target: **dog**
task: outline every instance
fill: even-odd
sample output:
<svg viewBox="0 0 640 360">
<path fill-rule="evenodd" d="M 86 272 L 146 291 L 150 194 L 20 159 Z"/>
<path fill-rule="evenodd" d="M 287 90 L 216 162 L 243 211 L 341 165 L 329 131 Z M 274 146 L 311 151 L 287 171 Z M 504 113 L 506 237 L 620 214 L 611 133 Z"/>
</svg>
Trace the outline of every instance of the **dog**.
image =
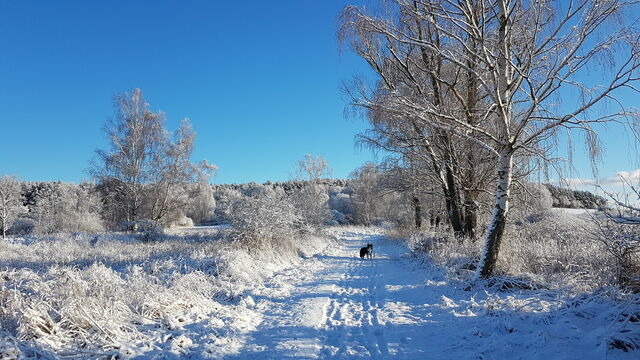
<svg viewBox="0 0 640 360">
<path fill-rule="evenodd" d="M 368 243 L 366 247 L 362 247 L 360 250 L 360 256 L 363 260 L 366 256 L 367 257 L 372 260 L 373 244 Z"/>
</svg>

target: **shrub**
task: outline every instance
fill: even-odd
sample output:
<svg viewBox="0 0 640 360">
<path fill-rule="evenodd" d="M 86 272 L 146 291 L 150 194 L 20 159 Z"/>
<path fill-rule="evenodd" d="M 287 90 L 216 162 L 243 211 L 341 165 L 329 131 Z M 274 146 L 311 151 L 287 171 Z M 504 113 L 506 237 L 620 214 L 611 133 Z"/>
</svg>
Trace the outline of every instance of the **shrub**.
<svg viewBox="0 0 640 360">
<path fill-rule="evenodd" d="M 301 188 L 293 191 L 290 197 L 292 203 L 302 223 L 311 231 L 316 231 L 331 219 L 331 213 L 328 204 L 329 197 L 326 190 L 322 185 L 310 181 Z"/>
<path fill-rule="evenodd" d="M 587 219 L 582 219 L 575 216 L 554 211 L 548 211 L 528 216 L 526 220 L 509 223 L 506 228 L 497 265 L 496 274 L 534 279 L 539 283 L 546 283 L 550 286 L 568 286 L 577 291 L 584 291 L 616 283 L 611 267 L 615 265 L 615 259 L 606 250 L 605 246 L 593 237 L 594 225 Z M 409 237 L 411 245 L 414 251 L 426 253 L 437 263 L 446 267 L 454 277 L 467 279 L 472 276 L 476 268 L 481 249 L 482 242 L 466 238 L 456 238 L 448 232 L 420 232 Z"/>
<path fill-rule="evenodd" d="M 33 219 L 25 217 L 20 217 L 14 221 L 8 232 L 9 234 L 14 235 L 23 236 L 32 234 L 35 228 L 35 222 Z"/>
<path fill-rule="evenodd" d="M 164 235 L 164 229 L 154 221 L 146 219 L 141 219 L 143 220 L 138 220 L 126 222 L 121 223 L 119 227 L 119 231 L 124 231 L 136 233 L 141 234 L 142 240 L 147 241 L 160 240 Z"/>
<path fill-rule="evenodd" d="M 250 248 L 255 247 L 273 249 L 290 248 L 296 231 L 296 226 L 301 221 L 296 214 L 294 206 L 286 195 L 277 193 L 273 191 L 264 191 L 253 196 L 242 197 L 233 204 L 231 215 L 232 232 L 233 239 L 237 241 L 242 245 Z"/>
</svg>

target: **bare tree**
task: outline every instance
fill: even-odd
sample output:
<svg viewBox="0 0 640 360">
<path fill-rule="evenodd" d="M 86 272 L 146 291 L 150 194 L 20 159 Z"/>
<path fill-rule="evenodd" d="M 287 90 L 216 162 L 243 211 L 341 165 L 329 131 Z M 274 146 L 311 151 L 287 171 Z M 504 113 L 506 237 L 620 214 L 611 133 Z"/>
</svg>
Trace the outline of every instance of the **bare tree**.
<svg viewBox="0 0 640 360">
<path fill-rule="evenodd" d="M 111 143 L 111 151 L 97 150 L 100 163 L 93 166 L 92 174 L 99 179 L 101 189 L 108 203 L 107 208 L 112 211 L 111 221 L 117 223 L 122 220 L 131 221 L 146 219 L 161 222 L 187 207 L 188 200 L 187 191 L 183 185 L 198 179 L 201 170 L 190 162 L 195 137 L 195 133 L 188 120 L 183 120 L 172 141 L 164 126 L 164 114 L 160 112 L 152 112 L 140 89 L 134 89 L 131 93 L 117 94 L 114 101 L 115 117 L 104 127 Z"/>
<path fill-rule="evenodd" d="M 297 162 L 296 174 L 298 180 L 307 180 L 300 189 L 296 189 L 292 195 L 292 202 L 303 223 L 315 230 L 318 229 L 331 218 L 331 214 L 328 204 L 329 197 L 325 186 L 318 182 L 324 177 L 330 177 L 331 170 L 327 161 L 321 156 L 314 156 L 310 154 L 306 154 L 303 160 Z"/>
<path fill-rule="evenodd" d="M 389 88 L 385 110 L 392 111 L 406 119 L 443 132 L 456 139 L 473 144 L 495 158 L 494 175 L 497 179 L 492 219 L 485 230 L 485 243 L 477 276 L 489 277 L 494 270 L 509 209 L 515 156 L 544 156 L 542 144 L 561 129 L 580 129 L 586 134 L 591 155 L 597 156 L 597 133 L 594 125 L 629 117 L 630 113 L 616 98 L 617 91 L 625 88 L 635 91 L 640 63 L 639 37 L 634 18 L 629 20 L 625 14 L 637 14 L 637 6 L 634 1 L 616 0 L 579 0 L 568 2 L 554 2 L 546 0 L 446 1 L 420 1 L 396 0 L 389 3 L 395 6 L 381 17 L 372 16 L 355 7 L 347 7 L 348 21 L 373 33 L 395 48 L 415 47 L 441 59 L 455 79 L 465 76 L 467 86 L 449 81 L 450 77 L 433 76 L 428 96 L 416 97 L 403 96 L 397 89 Z M 409 14 L 419 26 L 431 29 L 441 36 L 422 36 L 398 20 L 397 16 Z M 482 102 L 474 109 L 467 100 L 472 82 L 482 94 Z M 443 107 L 433 95 L 436 89 L 448 92 L 453 106 Z M 597 70 L 602 80 L 587 74 Z M 370 105 L 369 99 L 362 99 L 363 104 Z M 468 111 L 474 111 L 470 122 Z M 601 106 L 608 102 L 612 107 Z"/>
<path fill-rule="evenodd" d="M 327 161 L 323 157 L 319 155 L 315 156 L 311 154 L 305 154 L 304 159 L 297 161 L 296 176 L 297 179 L 302 180 L 316 181 L 324 177 L 327 178 L 331 177 L 331 170 Z"/>
<path fill-rule="evenodd" d="M 25 211 L 21 199 L 21 185 L 18 179 L 12 176 L 2 176 L 0 179 L 0 218 L 2 229 L 2 236 L 4 240 L 6 237 L 6 230 L 13 222 L 17 216 Z"/>
<path fill-rule="evenodd" d="M 423 176 L 422 183 L 438 183 L 445 200 L 449 222 L 456 235 L 474 237 L 478 207 L 477 200 L 491 178 L 488 164 L 494 161 L 492 156 L 483 155 L 476 145 L 461 141 L 445 130 L 433 126 L 412 115 L 417 108 L 398 102 L 398 98 L 410 99 L 419 105 L 425 100 L 442 111 L 455 113 L 472 123 L 476 121 L 478 108 L 482 105 L 481 90 L 468 91 L 465 98 L 452 98 L 451 91 L 441 84 L 445 80 L 449 87 L 476 86 L 467 79 L 454 71 L 442 56 L 421 47 L 396 41 L 371 26 L 370 18 L 363 17 L 357 8 L 349 7 L 342 12 L 339 34 L 342 41 L 347 41 L 356 52 L 367 61 L 376 74 L 381 78 L 371 96 L 358 84 L 354 87 L 346 89 L 355 106 L 365 108 L 372 126 L 371 130 L 360 136 L 366 144 L 401 156 L 406 164 L 421 163 L 421 171 L 412 173 Z M 423 2 L 413 2 L 411 11 L 398 11 L 397 25 L 419 39 L 429 39 L 435 43 L 446 42 L 444 35 L 437 27 L 414 16 L 419 7 L 429 7 Z"/>
<path fill-rule="evenodd" d="M 179 216 L 184 214 L 179 214 L 186 208 L 191 200 L 184 185 L 198 180 L 203 169 L 190 161 L 195 139 L 195 133 L 188 119 L 184 119 L 175 134 L 173 142 L 168 139 L 161 147 L 162 151 L 159 155 L 157 162 L 158 166 L 151 180 L 151 186 L 147 186 L 146 194 L 149 205 L 149 218 L 157 223 L 169 215 Z"/>
<path fill-rule="evenodd" d="M 96 150 L 101 163 L 93 167 L 92 172 L 98 178 L 100 182 L 109 184 L 109 195 L 111 205 L 119 209 L 127 221 L 133 221 L 138 219 L 143 205 L 144 193 L 144 185 L 150 183 L 157 175 L 167 137 L 164 127 L 164 115 L 160 112 L 155 113 L 151 111 L 140 89 L 135 89 L 128 93 L 119 94 L 114 97 L 115 117 L 105 125 L 105 131 L 111 144 L 111 151 Z"/>
</svg>

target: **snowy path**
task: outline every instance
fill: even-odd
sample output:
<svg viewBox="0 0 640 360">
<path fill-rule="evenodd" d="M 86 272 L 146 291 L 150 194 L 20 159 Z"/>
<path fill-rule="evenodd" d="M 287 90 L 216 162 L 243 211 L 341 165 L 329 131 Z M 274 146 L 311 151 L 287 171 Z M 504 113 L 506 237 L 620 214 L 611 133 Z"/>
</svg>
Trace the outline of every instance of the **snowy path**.
<svg viewBox="0 0 640 360">
<path fill-rule="evenodd" d="M 331 255 L 318 256 L 303 262 L 303 269 L 291 269 L 278 275 L 264 291 L 264 295 L 256 295 L 257 308 L 264 310 L 262 325 L 245 340 L 249 345 L 236 356 L 225 357 L 229 359 L 260 358 L 414 358 L 425 351 L 424 344 L 415 343 L 412 338 L 426 317 L 425 308 L 420 305 L 415 292 L 424 289 L 424 280 L 408 267 L 411 262 L 401 259 L 400 247 L 386 244 L 382 236 L 373 234 L 343 233 L 340 237 L 340 248 L 334 250 Z M 367 242 L 374 243 L 375 256 L 374 260 L 362 260 L 356 256 L 360 247 Z"/>
<path fill-rule="evenodd" d="M 531 298 L 520 298 L 514 295 L 489 295 L 480 289 L 477 293 L 459 290 L 448 284 L 438 273 L 432 273 L 409 256 L 405 247 L 376 234 L 367 234 L 344 231 L 338 234 L 339 246 L 329 255 L 317 256 L 303 261 L 302 266 L 279 273 L 262 289 L 253 293 L 256 305 L 254 310 L 262 315 L 262 321 L 255 330 L 247 333 L 242 346 L 235 355 L 226 355 L 224 359 L 345 359 L 349 358 L 384 359 L 534 359 L 543 358 L 566 359 L 590 359 L 615 358 L 597 346 L 596 337 L 603 335 L 598 331 L 588 331 L 592 327 L 601 328 L 604 324 L 588 323 L 596 319 L 580 319 L 587 323 L 557 321 L 546 302 L 537 298 L 531 305 Z M 368 242 L 374 243 L 375 258 L 370 261 L 356 257 L 359 248 Z M 511 306 L 497 306 L 510 301 Z M 505 310 L 521 305 L 519 310 Z"/>
</svg>

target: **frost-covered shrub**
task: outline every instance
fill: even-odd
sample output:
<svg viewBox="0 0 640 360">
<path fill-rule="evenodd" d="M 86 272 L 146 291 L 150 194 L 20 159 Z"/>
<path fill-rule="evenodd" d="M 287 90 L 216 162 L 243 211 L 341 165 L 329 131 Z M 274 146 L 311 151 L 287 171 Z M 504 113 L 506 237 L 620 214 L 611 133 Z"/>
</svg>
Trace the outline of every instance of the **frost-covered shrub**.
<svg viewBox="0 0 640 360">
<path fill-rule="evenodd" d="M 185 215 L 182 215 L 176 220 L 171 223 L 171 226 L 176 227 L 193 227 L 194 225 L 194 221 L 189 217 Z"/>
<path fill-rule="evenodd" d="M 68 183 L 38 183 L 26 184 L 25 196 L 29 209 L 27 216 L 33 220 L 35 224 L 34 232 L 38 234 L 51 234 L 59 232 L 100 232 L 105 229 L 100 214 L 102 207 L 101 201 L 92 184 L 84 183 L 79 185 Z"/>
<path fill-rule="evenodd" d="M 544 283 L 550 286 L 569 286 L 578 292 L 615 284 L 615 274 L 612 270 L 615 265 L 615 259 L 607 251 L 604 245 L 593 237 L 594 225 L 587 219 L 583 219 L 576 216 L 555 211 L 549 211 L 529 216 L 526 220 L 511 221 L 507 226 L 501 247 L 495 275 L 504 275 L 514 277 L 525 277 L 540 284 Z M 410 243 L 415 251 L 427 253 L 435 262 L 442 265 L 454 276 L 469 279 L 474 275 L 482 248 L 482 241 L 465 238 L 456 238 L 448 232 L 421 232 L 409 236 Z"/>
<path fill-rule="evenodd" d="M 12 235 L 16 235 L 21 236 L 32 234 L 35 228 L 35 222 L 33 219 L 26 217 L 21 217 L 16 219 L 13 223 L 9 229 L 8 233 Z"/>
<path fill-rule="evenodd" d="M 640 209 L 637 205 L 633 205 L 627 194 L 622 199 L 612 194 L 608 194 L 613 204 L 613 209 L 606 209 L 597 216 L 591 217 L 597 228 L 594 234 L 596 239 L 602 243 L 606 250 L 614 259 L 614 264 L 611 269 L 619 285 L 635 292 L 640 292 Z M 640 188 L 631 185 L 631 199 L 640 199 Z"/>
<path fill-rule="evenodd" d="M 207 179 L 203 179 L 194 188 L 191 193 L 191 200 L 185 214 L 197 224 L 207 223 L 213 221 L 215 216 L 216 203 L 213 191 Z"/>
<path fill-rule="evenodd" d="M 443 231 L 430 231 L 426 232 L 416 232 L 409 236 L 409 244 L 412 250 L 415 252 L 428 254 L 432 260 L 439 264 L 444 266 L 450 273 L 453 277 L 469 277 L 476 268 L 481 248 L 481 242 L 473 240 L 467 237 L 461 238 L 456 238 L 451 232 Z"/>
<path fill-rule="evenodd" d="M 348 193 L 333 191 L 329 191 L 329 197 L 328 204 L 331 210 L 335 210 L 345 215 L 352 214 L 353 211 L 351 201 L 351 197 Z"/>
<path fill-rule="evenodd" d="M 546 283 L 570 285 L 584 290 L 613 283 L 610 271 L 612 260 L 601 243 L 595 240 L 592 235 L 594 227 L 590 221 L 565 213 L 555 211 L 544 213 L 527 221 L 510 225 L 506 230 L 497 267 L 504 273 L 514 275 L 529 274 L 540 276 Z"/>
<path fill-rule="evenodd" d="M 234 239 L 244 246 L 273 249 L 291 248 L 291 242 L 296 232 L 296 225 L 300 220 L 292 203 L 286 195 L 266 190 L 254 196 L 242 197 L 233 204 L 230 220 L 232 225 L 232 235 Z"/>
<path fill-rule="evenodd" d="M 241 199 L 243 196 L 239 190 L 221 186 L 216 188 L 216 191 L 214 191 L 214 197 L 216 202 L 216 206 L 214 212 L 214 222 L 219 223 L 225 223 L 230 222 L 231 218 L 233 204 L 237 201 Z"/>
<path fill-rule="evenodd" d="M 325 188 L 318 183 L 309 182 L 303 187 L 292 192 L 289 197 L 301 221 L 309 230 L 314 231 L 320 228 L 331 219 L 331 213 L 328 204 L 329 197 Z"/>
<path fill-rule="evenodd" d="M 553 198 L 551 193 L 545 185 L 534 183 L 525 183 L 514 192 L 511 204 L 511 217 L 514 219 L 521 219 L 533 213 L 539 213 L 551 209 L 553 205 Z"/>
<path fill-rule="evenodd" d="M 613 263 L 610 269 L 612 274 L 615 278 L 618 285 L 625 287 L 640 293 L 640 224 L 628 224 L 617 221 L 613 218 L 608 218 L 604 217 L 594 219 L 598 230 L 594 233 L 596 238 L 603 246 L 606 251 L 613 259 Z"/>
<path fill-rule="evenodd" d="M 119 231 L 125 231 L 140 234 L 143 240 L 148 241 L 153 241 L 162 239 L 165 236 L 163 227 L 151 220 L 146 219 L 136 220 L 137 221 L 124 222 L 119 225 Z"/>
</svg>

